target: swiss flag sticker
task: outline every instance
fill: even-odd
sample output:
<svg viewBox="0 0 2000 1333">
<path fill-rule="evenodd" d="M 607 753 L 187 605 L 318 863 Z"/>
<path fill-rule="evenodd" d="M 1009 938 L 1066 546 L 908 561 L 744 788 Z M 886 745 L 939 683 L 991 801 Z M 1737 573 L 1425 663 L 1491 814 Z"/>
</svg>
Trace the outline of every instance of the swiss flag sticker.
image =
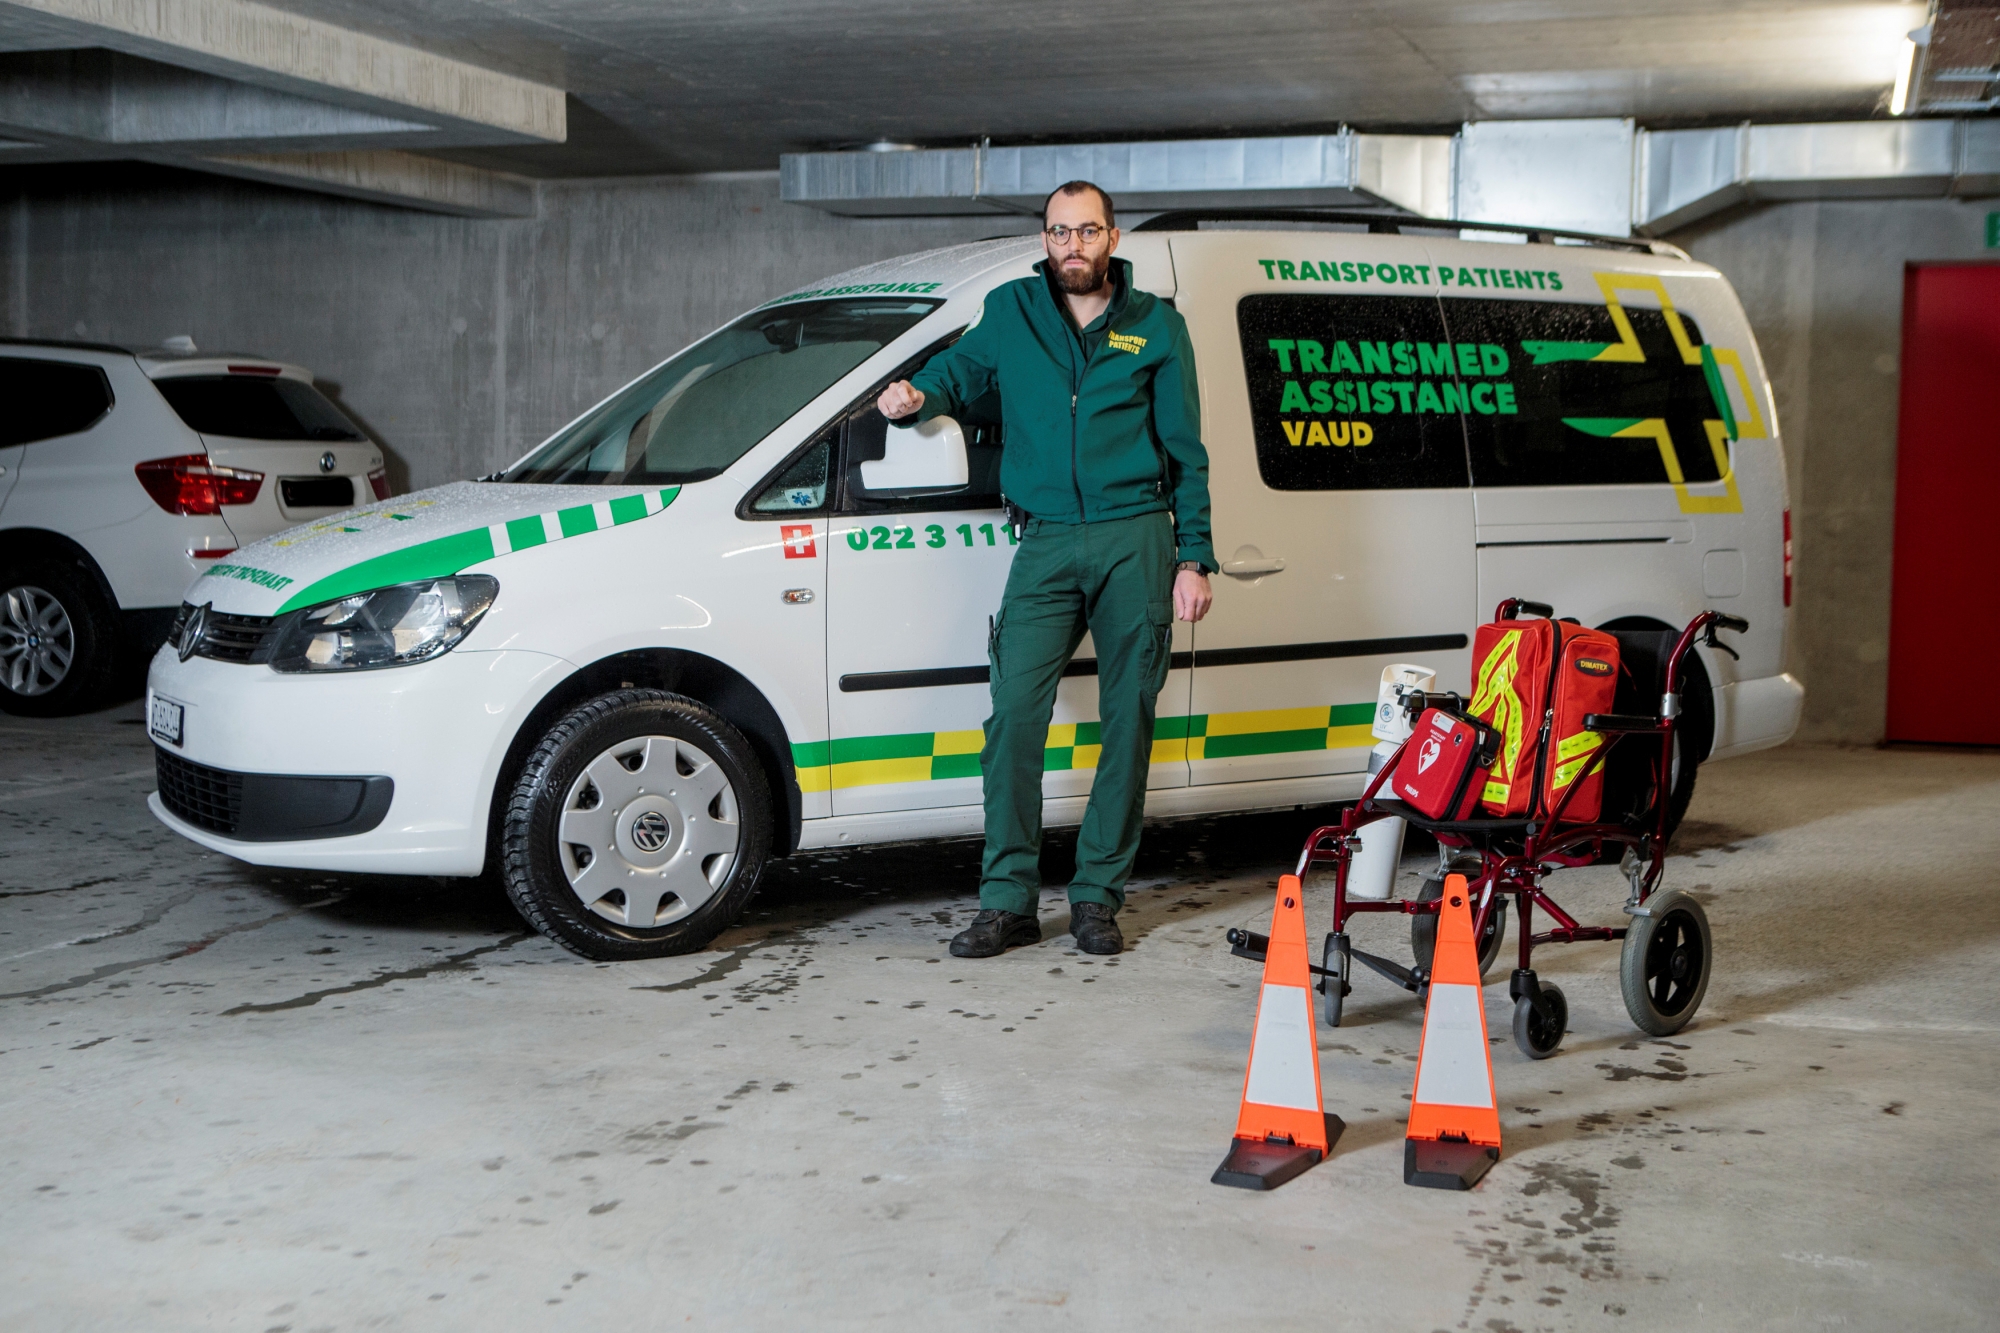
<svg viewBox="0 0 2000 1333">
<path fill-rule="evenodd" d="M 781 525 L 781 537 L 785 559 L 816 558 L 815 534 L 812 525 Z"/>
</svg>

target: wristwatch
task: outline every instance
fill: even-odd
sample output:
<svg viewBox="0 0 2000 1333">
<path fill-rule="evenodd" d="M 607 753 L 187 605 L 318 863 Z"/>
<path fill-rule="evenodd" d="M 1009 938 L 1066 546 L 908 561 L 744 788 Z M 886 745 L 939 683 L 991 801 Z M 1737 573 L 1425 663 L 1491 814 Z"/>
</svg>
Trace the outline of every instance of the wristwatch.
<svg viewBox="0 0 2000 1333">
<path fill-rule="evenodd" d="M 1189 571 L 1206 574 L 1206 569 L 1202 562 L 1190 560 L 1179 562 L 1175 568 L 1176 572 Z"/>
</svg>

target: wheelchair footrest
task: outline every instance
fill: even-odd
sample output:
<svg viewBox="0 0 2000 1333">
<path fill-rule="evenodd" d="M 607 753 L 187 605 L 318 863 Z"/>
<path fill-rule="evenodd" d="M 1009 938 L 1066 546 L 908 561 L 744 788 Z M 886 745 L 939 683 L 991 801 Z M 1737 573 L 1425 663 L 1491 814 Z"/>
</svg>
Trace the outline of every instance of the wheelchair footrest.
<svg viewBox="0 0 2000 1333">
<path fill-rule="evenodd" d="M 1355 949 L 1350 952 L 1353 959 L 1360 962 L 1388 980 L 1415 995 L 1428 981 L 1428 975 L 1420 970 L 1409 969 L 1387 959 Z"/>
</svg>

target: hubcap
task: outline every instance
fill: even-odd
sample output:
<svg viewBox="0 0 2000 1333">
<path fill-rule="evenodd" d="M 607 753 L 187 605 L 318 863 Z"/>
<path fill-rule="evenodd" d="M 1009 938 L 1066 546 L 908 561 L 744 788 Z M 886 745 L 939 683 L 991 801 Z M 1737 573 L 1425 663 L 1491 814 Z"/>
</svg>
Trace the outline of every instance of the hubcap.
<svg viewBox="0 0 2000 1333">
<path fill-rule="evenodd" d="M 62 683 L 71 666 L 75 649 L 73 625 L 61 603 L 45 589 L 26 585 L 10 588 L 0 595 L 0 677 L 12 692 L 25 696 L 44 695 Z"/>
<path fill-rule="evenodd" d="M 594 914 L 625 927 L 646 929 L 672 924 L 700 908 L 727 882 L 739 856 L 741 828 L 737 797 L 721 766 L 698 747 L 669 736 L 644 736 L 622 741 L 599 754 L 572 783 L 562 805 L 558 835 L 562 871 L 579 900 Z"/>
<path fill-rule="evenodd" d="M 1654 1009 L 1664 1016 L 1676 1016 L 1691 1002 L 1703 965 L 1701 937 L 1694 922 L 1686 912 L 1676 911 L 1669 913 L 1657 926 L 1646 952 L 1646 984 Z"/>
</svg>

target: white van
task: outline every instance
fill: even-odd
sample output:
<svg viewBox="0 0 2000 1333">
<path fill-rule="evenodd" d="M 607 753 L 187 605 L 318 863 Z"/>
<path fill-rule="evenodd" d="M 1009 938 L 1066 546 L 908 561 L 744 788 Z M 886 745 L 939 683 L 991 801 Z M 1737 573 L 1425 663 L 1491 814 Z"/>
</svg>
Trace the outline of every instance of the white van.
<svg viewBox="0 0 2000 1333">
<path fill-rule="evenodd" d="M 98 705 L 122 672 L 128 682 L 166 634 L 189 580 L 236 550 L 294 525 L 390 494 L 380 449 L 318 389 L 303 367 L 245 354 L 202 354 L 184 337 L 173 347 L 143 352 L 106 344 L 0 340 L 0 594 L 0 712 L 41 715 L 69 714 Z"/>
<path fill-rule="evenodd" d="M 888 429 L 874 397 L 964 330 L 993 286 L 1030 273 L 1040 242 L 1005 238 L 884 262 L 772 300 L 644 374 L 495 478 L 441 487 L 298 529 L 240 552 L 196 581 L 149 682 L 160 820 L 192 840 L 260 865 L 469 876 L 496 864 L 526 918 L 580 954 L 614 959 L 698 948 L 742 909 L 767 858 L 805 849 L 978 833 L 988 630 L 1015 544 L 1001 516 L 997 404 L 916 430 Z M 1591 625 L 1678 627 L 1705 606 L 1747 617 L 1739 658 L 1706 652 L 1687 698 L 1698 761 L 1780 744 L 1795 730 L 1803 691 L 1783 670 L 1788 611 L 1785 475 L 1768 388 L 1748 323 L 1723 276 L 1663 244 L 1466 241 L 1444 231 L 1212 230 L 1169 216 L 1126 235 L 1118 255 L 1189 320 L 1199 365 L 1220 575 L 1212 614 L 1197 626 L 1176 623 L 1173 668 L 1160 697 L 1147 813 L 1163 817 L 1338 802 L 1362 790 L 1380 669 L 1398 659 L 1434 665 L 1441 689 L 1468 687 L 1470 633 L 1508 595 L 1543 600 Z M 1078 821 L 1097 761 L 1094 664 L 1087 640 L 1061 689 L 1045 760 L 1049 823 Z"/>
</svg>

